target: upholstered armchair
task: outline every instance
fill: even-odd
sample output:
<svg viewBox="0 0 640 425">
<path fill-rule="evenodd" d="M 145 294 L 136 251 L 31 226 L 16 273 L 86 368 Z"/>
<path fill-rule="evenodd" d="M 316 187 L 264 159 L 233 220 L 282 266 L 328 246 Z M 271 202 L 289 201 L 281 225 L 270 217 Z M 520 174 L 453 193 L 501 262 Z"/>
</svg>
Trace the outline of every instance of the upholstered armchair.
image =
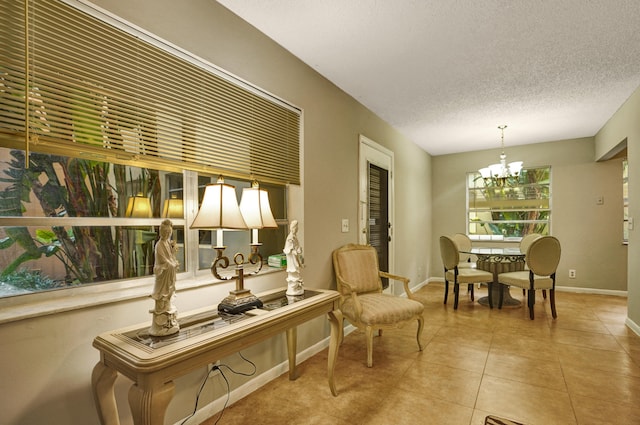
<svg viewBox="0 0 640 425">
<path fill-rule="evenodd" d="M 335 250 L 332 256 L 338 291 L 342 294 L 340 308 L 344 316 L 355 326 L 365 332 L 367 348 L 367 367 L 373 367 L 373 336 L 376 330 L 381 337 L 383 329 L 399 328 L 410 322 L 417 321 L 418 327 L 416 336 L 419 350 L 422 351 L 421 336 L 424 324 L 423 312 L 425 306 L 415 299 L 409 287 L 409 279 L 379 270 L 378 256 L 375 248 L 368 245 L 349 244 Z M 389 294 L 383 293 L 382 277 L 402 282 L 407 298 Z"/>
</svg>

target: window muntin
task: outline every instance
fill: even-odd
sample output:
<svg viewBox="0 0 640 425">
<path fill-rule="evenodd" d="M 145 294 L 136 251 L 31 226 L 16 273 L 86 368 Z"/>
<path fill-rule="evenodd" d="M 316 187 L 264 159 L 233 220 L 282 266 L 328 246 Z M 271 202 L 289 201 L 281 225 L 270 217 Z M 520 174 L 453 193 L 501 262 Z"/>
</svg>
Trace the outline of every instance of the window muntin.
<svg viewBox="0 0 640 425">
<path fill-rule="evenodd" d="M 493 179 L 483 179 L 478 172 L 467 173 L 467 214 L 468 234 L 472 239 L 481 240 L 518 240 L 523 236 L 530 233 L 550 234 L 551 216 L 551 188 L 550 184 L 551 172 L 551 167 L 524 168 L 518 178 L 510 178 L 501 183 Z"/>
</svg>

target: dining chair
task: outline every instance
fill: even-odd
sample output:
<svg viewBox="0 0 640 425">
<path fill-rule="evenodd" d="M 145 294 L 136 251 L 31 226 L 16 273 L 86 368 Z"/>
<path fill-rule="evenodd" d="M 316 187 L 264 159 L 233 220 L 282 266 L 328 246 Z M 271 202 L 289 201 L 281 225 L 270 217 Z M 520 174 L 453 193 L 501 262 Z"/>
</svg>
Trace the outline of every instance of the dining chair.
<svg viewBox="0 0 640 425">
<path fill-rule="evenodd" d="M 456 244 L 459 252 L 460 257 L 460 261 L 458 265 L 459 268 L 476 268 L 477 266 L 475 261 L 472 261 L 472 254 L 469 253 L 472 247 L 472 241 L 466 234 L 462 233 L 457 233 L 451 236 Z M 467 289 L 470 294 L 472 302 L 474 300 L 474 288 L 473 284 L 468 284 Z"/>
<path fill-rule="evenodd" d="M 522 237 L 519 246 L 520 252 L 527 254 L 526 253 L 528 248 L 533 241 L 541 237 L 542 235 L 538 233 L 531 233 Z M 545 300 L 547 296 L 546 290 L 543 290 L 542 293 Z M 523 288 L 523 297 L 526 293 L 526 290 Z M 529 269 L 528 268 L 525 263 L 525 270 Z"/>
<path fill-rule="evenodd" d="M 535 290 L 549 290 L 549 298 L 553 319 L 557 318 L 555 302 L 555 293 L 556 271 L 560 260 L 561 248 L 559 240 L 552 236 L 543 236 L 534 240 L 529 246 L 526 253 L 525 260 L 529 270 L 502 273 L 498 274 L 498 282 L 504 285 L 512 286 L 516 286 L 527 290 L 527 303 L 531 319 L 534 320 Z M 502 308 L 503 292 L 500 293 L 499 308 Z"/>
<path fill-rule="evenodd" d="M 367 349 L 367 367 L 373 367 L 373 335 L 376 330 L 381 337 L 383 329 L 399 328 L 413 321 L 418 321 L 417 339 L 419 351 L 424 350 L 420 339 L 424 325 L 423 311 L 425 306 L 415 298 L 409 287 L 409 278 L 395 275 L 379 270 L 378 254 L 371 245 L 348 244 L 333 251 L 332 256 L 338 291 L 341 295 L 340 308 L 343 315 L 355 326 L 365 332 Z M 407 298 L 381 292 L 383 288 L 381 279 L 383 277 L 403 282 Z"/>
<path fill-rule="evenodd" d="M 460 261 L 460 254 L 457 246 L 453 238 L 446 236 L 440 236 L 440 251 L 444 269 L 445 289 L 444 300 L 444 304 L 447 304 L 449 289 L 449 281 L 452 281 L 454 285 L 454 310 L 458 308 L 459 294 L 459 284 L 471 284 L 471 296 L 473 301 L 473 284 L 478 283 L 488 283 L 489 287 L 489 304 L 492 309 L 493 307 L 491 292 L 493 280 L 493 273 L 481 270 L 475 268 L 459 267 Z"/>
</svg>

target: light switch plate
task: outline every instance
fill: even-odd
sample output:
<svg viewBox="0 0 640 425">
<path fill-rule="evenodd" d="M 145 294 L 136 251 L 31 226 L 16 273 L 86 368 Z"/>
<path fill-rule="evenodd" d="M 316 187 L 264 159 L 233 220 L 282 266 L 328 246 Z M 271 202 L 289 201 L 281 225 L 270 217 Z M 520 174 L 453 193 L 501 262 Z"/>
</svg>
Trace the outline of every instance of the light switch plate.
<svg viewBox="0 0 640 425">
<path fill-rule="evenodd" d="M 349 219 L 343 218 L 341 224 L 341 229 L 342 233 L 346 233 L 349 232 Z"/>
</svg>

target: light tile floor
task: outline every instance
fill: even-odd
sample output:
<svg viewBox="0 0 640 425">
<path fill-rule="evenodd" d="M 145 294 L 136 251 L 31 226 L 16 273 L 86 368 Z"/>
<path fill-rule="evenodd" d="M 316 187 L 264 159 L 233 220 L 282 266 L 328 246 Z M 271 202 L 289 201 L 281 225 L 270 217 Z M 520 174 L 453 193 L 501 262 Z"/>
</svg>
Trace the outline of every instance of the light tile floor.
<svg viewBox="0 0 640 425">
<path fill-rule="evenodd" d="M 640 424 L 640 338 L 625 326 L 627 298 L 612 296 L 556 292 L 558 319 L 552 320 L 548 302 L 538 294 L 534 321 L 530 320 L 526 307 L 499 310 L 481 306 L 470 300 L 462 289 L 458 311 L 453 310 L 451 295 L 447 306 L 443 304 L 443 284 L 433 283 L 420 289 L 416 294 L 425 305 L 424 351 L 418 352 L 414 326 L 387 332 L 374 339 L 374 367 L 367 369 L 364 333 L 357 330 L 344 338 L 336 368 L 337 398 L 330 394 L 326 376 L 327 350 L 322 351 L 298 366 L 299 379 L 290 382 L 286 373 L 226 409 L 218 424 L 311 424 L 360 425 L 395 424 L 482 425 L 487 415 L 491 414 L 532 425 L 565 425 Z M 218 418 L 217 414 L 202 425 L 213 425 Z M 484 289 L 476 290 L 476 300 L 487 293 Z M 521 300 L 521 291 L 513 289 L 511 295 Z"/>
</svg>

